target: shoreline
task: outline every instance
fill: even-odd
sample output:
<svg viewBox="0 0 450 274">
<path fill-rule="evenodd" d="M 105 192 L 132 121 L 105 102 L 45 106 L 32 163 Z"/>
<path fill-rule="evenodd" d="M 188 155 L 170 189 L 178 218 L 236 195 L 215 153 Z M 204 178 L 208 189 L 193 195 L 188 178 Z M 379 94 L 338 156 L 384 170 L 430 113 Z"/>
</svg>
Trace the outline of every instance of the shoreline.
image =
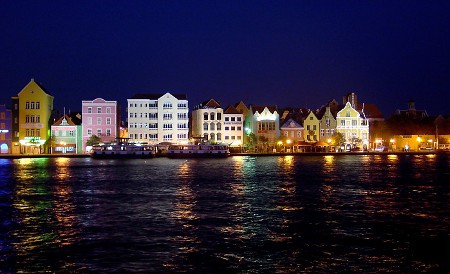
<svg viewBox="0 0 450 274">
<path fill-rule="evenodd" d="M 450 152 L 446 151 L 409 151 L 407 152 L 401 151 L 381 152 L 371 151 L 367 151 L 363 152 L 286 152 L 264 153 L 251 153 L 247 152 L 239 153 L 231 153 L 229 157 L 236 156 L 301 156 L 328 156 L 351 155 L 427 155 L 446 154 L 450 154 Z M 7 154 L 3 155 L 0 155 L 0 159 L 9 159 L 32 158 L 90 158 L 90 154 L 31 154 L 27 155 L 21 154 Z M 156 157 L 167 157 L 166 155 L 162 154 L 157 154 Z"/>
</svg>

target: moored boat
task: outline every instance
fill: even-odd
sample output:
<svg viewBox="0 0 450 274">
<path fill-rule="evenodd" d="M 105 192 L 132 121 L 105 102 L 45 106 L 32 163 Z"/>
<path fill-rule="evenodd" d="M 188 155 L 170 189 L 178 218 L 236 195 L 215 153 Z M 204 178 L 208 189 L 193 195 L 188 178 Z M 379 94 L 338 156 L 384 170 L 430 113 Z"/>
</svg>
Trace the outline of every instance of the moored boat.
<svg viewBox="0 0 450 274">
<path fill-rule="evenodd" d="M 205 144 L 200 144 L 196 145 L 169 145 L 167 152 L 167 156 L 170 158 L 222 158 L 230 156 L 230 153 L 228 145 L 220 144 L 221 145 Z"/>
<path fill-rule="evenodd" d="M 103 145 L 96 145 L 92 147 L 90 154 L 92 158 L 153 158 L 156 154 L 155 147 L 151 145 L 143 144 L 107 144 Z"/>
</svg>

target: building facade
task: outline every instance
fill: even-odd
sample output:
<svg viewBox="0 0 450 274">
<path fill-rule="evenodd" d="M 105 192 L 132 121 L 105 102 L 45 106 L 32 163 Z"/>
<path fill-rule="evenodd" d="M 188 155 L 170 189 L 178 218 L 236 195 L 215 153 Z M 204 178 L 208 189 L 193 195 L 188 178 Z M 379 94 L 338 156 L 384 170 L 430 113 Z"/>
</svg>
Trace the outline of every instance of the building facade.
<svg viewBox="0 0 450 274">
<path fill-rule="evenodd" d="M 119 110 L 117 101 L 108 101 L 101 98 L 97 98 L 94 100 L 82 100 L 82 141 L 83 153 L 89 153 L 91 148 L 87 143 L 90 138 L 94 135 L 99 137 L 101 143 L 110 143 L 115 141 L 118 136 L 119 114 Z"/>
<path fill-rule="evenodd" d="M 224 112 L 224 139 L 225 143 L 229 144 L 230 147 L 242 147 L 244 140 L 244 132 L 243 128 L 244 122 L 244 114 L 239 111 L 233 106 L 229 105 Z"/>
<path fill-rule="evenodd" d="M 368 149 L 369 139 L 369 125 L 367 119 L 359 112 L 352 106 L 350 102 L 347 102 L 342 110 L 337 113 L 336 120 L 337 124 L 336 131 L 342 133 L 345 139 L 345 149 L 349 150 L 353 148 L 358 147 L 365 149 Z"/>
<path fill-rule="evenodd" d="M 74 121 L 69 115 L 65 115 L 60 118 L 51 126 L 52 140 L 52 154 L 68 154 L 66 153 L 75 154 L 83 154 L 82 137 L 82 128 L 81 124 Z"/>
<path fill-rule="evenodd" d="M 306 117 L 303 122 L 303 126 L 305 130 L 305 141 L 309 143 L 314 143 L 319 141 L 319 135 L 320 121 L 317 117 L 313 111 L 310 111 Z"/>
<path fill-rule="evenodd" d="M 327 106 L 325 109 L 324 113 L 323 113 L 319 123 L 320 135 L 319 140 L 321 141 L 328 142 L 329 144 L 328 140 L 331 139 L 334 134 L 336 130 L 337 123 L 336 120 L 331 111 L 331 108 Z"/>
<path fill-rule="evenodd" d="M 218 102 L 213 99 L 211 99 L 194 107 L 194 109 L 192 112 L 192 135 L 191 137 L 195 140 L 206 142 L 206 141 L 214 143 L 218 142 L 219 143 L 224 140 L 224 113 L 223 109 Z"/>
<path fill-rule="evenodd" d="M 174 94 L 166 93 L 164 94 L 137 94 L 127 100 L 128 106 L 127 110 L 128 114 L 128 136 L 132 142 L 143 142 L 151 144 L 157 144 L 166 142 L 171 143 L 188 143 L 189 139 L 189 112 L 187 96 L 184 94 Z"/>
<path fill-rule="evenodd" d="M 6 108 L 6 105 L 2 104 L 1 106 L 0 104 L 0 154 L 10 154 L 12 150 L 12 114 L 10 109 Z"/>
<path fill-rule="evenodd" d="M 258 146 L 262 146 L 260 145 L 271 147 L 276 146 L 276 140 L 280 135 L 279 115 L 275 106 L 250 106 L 248 114 L 245 120 L 245 130 L 247 134 L 254 134 L 257 140 Z"/>
<path fill-rule="evenodd" d="M 50 132 L 50 120 L 53 109 L 53 105 L 54 97 L 47 93 L 41 84 L 37 83 L 33 78 L 21 91 L 20 91 L 16 97 L 12 97 L 13 109 L 12 114 L 13 126 L 13 135 L 12 154 L 38 154 L 49 153 L 50 147 L 46 145 L 51 135 Z"/>
</svg>

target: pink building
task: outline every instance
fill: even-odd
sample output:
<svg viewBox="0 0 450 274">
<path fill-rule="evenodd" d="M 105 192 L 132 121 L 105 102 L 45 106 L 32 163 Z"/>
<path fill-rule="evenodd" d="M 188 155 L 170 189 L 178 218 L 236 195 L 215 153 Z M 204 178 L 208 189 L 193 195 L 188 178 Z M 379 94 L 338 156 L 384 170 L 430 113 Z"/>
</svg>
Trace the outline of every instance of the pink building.
<svg viewBox="0 0 450 274">
<path fill-rule="evenodd" d="M 99 137 L 102 143 L 114 142 L 117 136 L 118 138 L 119 110 L 117 101 L 107 101 L 101 98 L 98 98 L 92 101 L 82 100 L 82 136 L 83 152 L 88 154 L 90 147 L 86 148 L 86 143 L 93 134 Z"/>
</svg>

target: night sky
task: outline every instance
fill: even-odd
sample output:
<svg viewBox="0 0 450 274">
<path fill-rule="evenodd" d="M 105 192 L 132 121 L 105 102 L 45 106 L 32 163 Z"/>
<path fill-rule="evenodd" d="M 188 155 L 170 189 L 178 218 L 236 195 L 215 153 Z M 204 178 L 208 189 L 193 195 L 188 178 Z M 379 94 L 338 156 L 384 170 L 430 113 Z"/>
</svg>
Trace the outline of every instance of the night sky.
<svg viewBox="0 0 450 274">
<path fill-rule="evenodd" d="M 408 100 L 416 100 L 416 109 L 426 109 L 430 115 L 450 113 L 450 0 L 399 1 L 388 0 L 302 1 L 167 1 L 3 1 L 0 10 L 0 103 L 11 104 L 11 96 L 15 96 L 33 77 L 55 97 L 55 107 L 81 111 L 81 100 L 92 100 L 99 97 L 108 100 L 117 100 L 125 109 L 126 99 L 137 93 L 187 93 L 190 108 L 212 97 L 221 102 L 223 107 L 241 100 L 248 104 L 318 108 L 333 98 L 341 103 L 343 94 L 357 92 L 359 102 L 376 103 L 387 119 L 396 109 L 406 109 Z"/>
</svg>

